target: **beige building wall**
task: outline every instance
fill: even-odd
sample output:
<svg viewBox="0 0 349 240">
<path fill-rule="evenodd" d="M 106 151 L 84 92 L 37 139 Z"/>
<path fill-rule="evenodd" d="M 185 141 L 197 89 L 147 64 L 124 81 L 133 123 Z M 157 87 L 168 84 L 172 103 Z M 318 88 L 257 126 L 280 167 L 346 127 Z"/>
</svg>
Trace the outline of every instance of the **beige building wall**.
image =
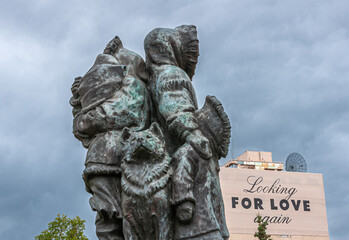
<svg viewBox="0 0 349 240">
<path fill-rule="evenodd" d="M 245 239 L 243 240 L 256 239 L 253 235 L 257 230 L 258 224 L 254 222 L 258 213 L 264 217 L 268 217 L 272 223 L 269 223 L 267 233 L 272 235 L 272 240 L 310 240 L 314 239 L 321 240 L 329 239 L 325 199 L 323 184 L 322 174 L 270 171 L 260 171 L 256 170 L 227 168 L 222 167 L 220 173 L 220 178 L 225 209 L 227 224 L 232 239 L 236 240 Z"/>
<path fill-rule="evenodd" d="M 246 151 L 238 157 L 237 156 L 237 160 L 244 161 L 255 161 L 268 162 L 272 162 L 272 154 L 271 152 L 255 151 Z"/>
<path fill-rule="evenodd" d="M 293 235 L 295 236 L 279 235 L 271 235 L 272 240 L 329 240 L 329 237 L 327 236 L 299 236 Z M 252 236 L 254 235 L 247 234 L 230 234 L 230 240 L 255 240 L 258 239 Z"/>
</svg>

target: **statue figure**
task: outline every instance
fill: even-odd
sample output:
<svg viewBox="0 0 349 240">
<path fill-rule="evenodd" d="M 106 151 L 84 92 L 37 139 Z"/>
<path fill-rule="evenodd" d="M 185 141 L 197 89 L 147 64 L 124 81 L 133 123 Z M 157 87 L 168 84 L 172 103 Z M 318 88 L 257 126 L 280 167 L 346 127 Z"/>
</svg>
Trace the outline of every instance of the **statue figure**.
<svg viewBox="0 0 349 240">
<path fill-rule="evenodd" d="M 127 127 L 135 131 L 140 131 L 148 128 L 150 123 L 150 97 L 145 82 L 147 74 L 144 61 L 139 55 L 124 48 L 119 38 L 115 37 L 106 47 L 103 54 L 98 55 L 94 64 L 88 72 L 82 77 L 77 78 L 72 88 L 73 96 L 71 100 L 74 115 L 73 130 L 75 137 L 81 141 L 84 147 L 88 148 L 83 176 L 87 191 L 93 195 L 90 200 L 91 209 L 97 211 L 96 224 L 96 233 L 100 240 L 123 239 L 121 199 L 121 165 L 123 144 L 120 139 L 122 128 Z"/>
<path fill-rule="evenodd" d="M 198 120 L 199 126 L 203 134 L 209 139 L 212 155 L 210 159 L 205 159 L 199 156 L 196 150 L 187 142 L 174 153 L 173 158 L 174 163 L 177 167 L 174 171 L 172 185 L 172 204 L 176 206 L 175 233 L 175 239 L 208 240 L 229 240 L 229 233 L 225 221 L 223 197 L 222 197 L 218 172 L 219 172 L 219 164 L 218 160 L 222 157 L 226 157 L 228 151 L 230 136 L 230 123 L 219 100 L 211 96 L 207 96 L 205 104 L 203 108 L 195 112 L 195 115 Z"/>
<path fill-rule="evenodd" d="M 186 142 L 190 143 L 201 156 L 207 159 L 211 157 L 208 140 L 202 133 L 198 125 L 197 120 L 194 115 L 194 111 L 198 109 L 196 95 L 191 80 L 195 72 L 196 65 L 199 54 L 197 34 L 195 26 L 189 26 L 183 25 L 174 29 L 156 28 L 147 35 L 144 41 L 146 56 L 146 63 L 150 72 L 149 83 L 150 91 L 158 111 L 158 119 L 163 127 L 169 135 L 166 139 L 171 142 L 169 149 L 172 154 L 182 143 Z"/>
<path fill-rule="evenodd" d="M 212 96 L 207 96 L 205 105 L 199 110 L 192 82 L 199 54 L 199 50 L 196 27 L 192 25 L 182 25 L 174 29 L 156 28 L 147 35 L 144 41 L 146 63 L 139 55 L 124 48 L 120 39 L 116 37 L 108 43 L 103 53 L 98 55 L 92 68 L 82 77 L 77 77 L 72 87 L 73 96 L 69 102 L 73 107 L 73 134 L 88 149 L 83 176 L 87 191 L 93 195 L 90 200 L 91 209 L 97 211 L 96 224 L 96 232 L 99 240 L 226 240 L 230 238 L 225 222 L 224 207 L 219 178 L 219 158 L 227 156 L 230 139 L 230 122 L 219 100 Z"/>
<path fill-rule="evenodd" d="M 230 138 L 230 123 L 218 100 L 214 98 L 208 98 L 206 106 L 214 104 L 220 109 L 209 109 L 213 111 L 217 111 L 225 114 L 224 117 L 219 117 L 215 119 L 211 119 L 197 111 L 197 101 L 191 81 L 194 74 L 199 53 L 197 34 L 195 26 L 182 25 L 174 29 L 158 28 L 150 32 L 145 39 L 146 62 L 150 72 L 149 84 L 151 93 L 158 110 L 158 117 L 163 127 L 169 134 L 168 138 L 171 145 L 169 151 L 173 152 L 174 165 L 178 167 L 174 171 L 172 186 L 173 190 L 172 201 L 176 211 L 175 226 L 175 239 L 228 239 L 229 235 L 225 222 L 224 209 L 216 209 L 218 205 L 224 206 L 221 194 L 218 173 L 219 169 L 218 161 L 222 156 L 226 156 Z M 216 128 L 224 126 L 224 135 L 220 136 L 211 135 L 209 127 L 212 122 Z M 221 136 L 225 136 L 223 141 L 217 141 Z M 203 124 L 200 128 L 200 121 Z M 220 148 L 224 148 L 223 153 Z"/>
<path fill-rule="evenodd" d="M 154 122 L 149 129 L 139 132 L 132 132 L 129 128 L 124 128 L 122 135 L 122 139 L 125 143 L 125 155 L 122 162 L 122 204 L 124 219 L 123 225 L 125 238 L 135 240 L 172 240 L 172 234 L 170 192 L 170 181 L 172 173 L 171 159 L 165 147 L 164 137 L 158 124 Z"/>
</svg>

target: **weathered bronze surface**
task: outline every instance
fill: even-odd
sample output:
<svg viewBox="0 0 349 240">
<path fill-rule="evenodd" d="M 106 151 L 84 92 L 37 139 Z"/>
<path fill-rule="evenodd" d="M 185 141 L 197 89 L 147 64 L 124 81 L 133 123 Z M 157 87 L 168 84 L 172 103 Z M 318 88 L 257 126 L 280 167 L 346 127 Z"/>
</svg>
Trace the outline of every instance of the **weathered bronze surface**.
<svg viewBox="0 0 349 240">
<path fill-rule="evenodd" d="M 69 101 L 73 108 L 73 134 L 88 149 L 83 176 L 87 191 L 92 194 L 90 201 L 91 209 L 97 212 L 96 221 L 96 234 L 100 240 L 169 240 L 176 239 L 219 240 L 228 239 L 229 235 L 225 221 L 224 208 L 219 179 L 219 158 L 227 156 L 230 137 L 230 122 L 219 100 L 212 96 L 207 96 L 203 107 L 198 109 L 196 97 L 192 82 L 199 54 L 196 26 L 184 25 L 174 29 L 156 28 L 146 36 L 144 43 L 146 62 L 137 54 L 123 47 L 121 40 L 117 36 L 108 43 L 102 54 L 98 55 L 91 69 L 82 77 L 77 77 L 72 86 L 72 97 Z"/>
</svg>

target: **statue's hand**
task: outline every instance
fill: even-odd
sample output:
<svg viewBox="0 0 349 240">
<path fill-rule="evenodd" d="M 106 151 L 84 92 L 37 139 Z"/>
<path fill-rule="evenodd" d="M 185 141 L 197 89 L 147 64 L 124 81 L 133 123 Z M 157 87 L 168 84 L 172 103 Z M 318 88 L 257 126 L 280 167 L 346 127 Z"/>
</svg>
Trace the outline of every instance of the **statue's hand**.
<svg viewBox="0 0 349 240">
<path fill-rule="evenodd" d="M 187 223 L 191 221 L 193 217 L 195 209 L 195 205 L 191 202 L 184 202 L 180 204 L 176 207 L 176 215 L 180 222 L 185 223 Z"/>
<path fill-rule="evenodd" d="M 210 147 L 209 141 L 199 130 L 195 130 L 187 136 L 187 143 L 188 141 L 191 145 L 200 156 L 205 159 L 209 159 L 212 157 L 212 153 Z"/>
<path fill-rule="evenodd" d="M 85 114 L 79 113 L 74 117 L 73 122 L 73 133 L 77 139 L 86 139 L 90 138 L 89 134 L 86 131 L 86 118 Z"/>
</svg>

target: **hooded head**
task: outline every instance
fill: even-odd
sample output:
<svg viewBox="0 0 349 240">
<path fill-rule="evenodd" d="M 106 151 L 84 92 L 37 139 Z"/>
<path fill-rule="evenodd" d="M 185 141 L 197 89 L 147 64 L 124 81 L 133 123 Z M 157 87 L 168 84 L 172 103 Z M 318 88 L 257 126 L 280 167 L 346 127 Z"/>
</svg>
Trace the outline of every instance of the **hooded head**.
<svg viewBox="0 0 349 240">
<path fill-rule="evenodd" d="M 172 65 L 177 66 L 183 69 L 188 75 L 190 79 L 193 77 L 198 59 L 199 53 L 199 47 L 198 43 L 196 27 L 192 25 L 183 25 L 173 29 L 161 28 L 157 28 L 151 31 L 146 37 L 144 41 L 144 45 L 146 54 L 146 60 L 147 66 L 151 69 L 156 66 L 167 65 Z"/>
<path fill-rule="evenodd" d="M 106 46 L 103 53 L 106 54 L 108 54 L 113 55 L 118 49 L 123 47 L 122 42 L 118 36 L 115 36 Z"/>
</svg>

